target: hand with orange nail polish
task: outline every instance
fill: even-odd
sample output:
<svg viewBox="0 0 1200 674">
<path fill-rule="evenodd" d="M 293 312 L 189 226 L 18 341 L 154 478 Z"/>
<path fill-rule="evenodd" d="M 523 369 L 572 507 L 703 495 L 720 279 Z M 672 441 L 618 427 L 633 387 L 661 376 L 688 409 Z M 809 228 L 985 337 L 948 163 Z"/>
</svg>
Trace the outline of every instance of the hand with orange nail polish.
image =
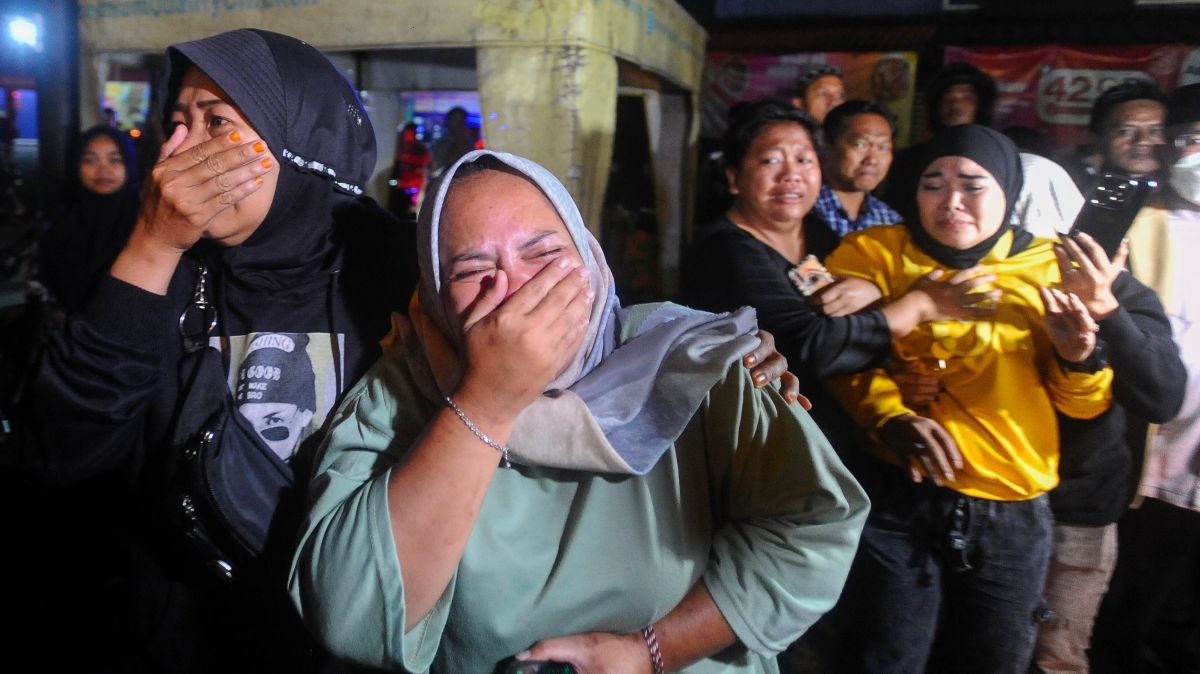
<svg viewBox="0 0 1200 674">
<path fill-rule="evenodd" d="M 164 293 L 182 254 L 204 236 L 226 246 L 239 245 L 255 231 L 269 211 L 278 177 L 275 159 L 266 143 L 237 108 L 225 100 L 225 94 L 202 73 L 193 69 L 185 75 L 170 119 L 174 127 L 145 183 L 137 225 L 127 244 L 111 269 L 113 276 L 153 292 Z"/>
</svg>

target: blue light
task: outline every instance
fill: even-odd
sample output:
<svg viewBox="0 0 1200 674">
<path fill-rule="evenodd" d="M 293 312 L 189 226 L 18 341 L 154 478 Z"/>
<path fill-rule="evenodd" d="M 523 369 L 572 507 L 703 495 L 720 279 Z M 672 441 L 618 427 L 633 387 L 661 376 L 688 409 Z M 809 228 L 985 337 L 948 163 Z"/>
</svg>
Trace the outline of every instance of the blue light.
<svg viewBox="0 0 1200 674">
<path fill-rule="evenodd" d="M 8 26 L 10 36 L 16 42 L 33 48 L 37 48 L 39 44 L 38 26 L 33 22 L 23 16 L 10 19 Z"/>
</svg>

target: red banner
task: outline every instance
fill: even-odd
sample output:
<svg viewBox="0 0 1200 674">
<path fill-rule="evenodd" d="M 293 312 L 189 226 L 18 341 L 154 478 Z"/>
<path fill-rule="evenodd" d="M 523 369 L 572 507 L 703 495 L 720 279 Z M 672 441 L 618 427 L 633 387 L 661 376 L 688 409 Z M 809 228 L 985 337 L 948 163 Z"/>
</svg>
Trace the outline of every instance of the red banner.
<svg viewBox="0 0 1200 674">
<path fill-rule="evenodd" d="M 1179 45 L 1138 46 L 1105 48 L 1077 48 L 1051 45 L 1037 48 L 974 48 L 946 47 L 945 63 L 969 61 L 997 80 L 998 91 L 993 126 L 1001 131 L 1010 126 L 1023 126 L 1043 131 L 1050 142 L 1063 149 L 1074 148 L 1092 140 L 1087 126 L 1093 102 L 1106 89 L 1129 78 L 1151 80 L 1167 93 L 1182 84 L 1200 81 L 1200 48 Z"/>
</svg>

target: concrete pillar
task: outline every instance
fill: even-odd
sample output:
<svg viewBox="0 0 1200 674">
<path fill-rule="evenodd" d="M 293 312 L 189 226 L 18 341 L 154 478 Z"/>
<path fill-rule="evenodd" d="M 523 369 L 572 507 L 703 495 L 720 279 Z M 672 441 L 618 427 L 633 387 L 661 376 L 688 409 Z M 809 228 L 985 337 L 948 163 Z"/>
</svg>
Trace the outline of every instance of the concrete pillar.
<svg viewBox="0 0 1200 674">
<path fill-rule="evenodd" d="M 617 65 L 613 55 L 585 46 L 566 43 L 546 43 L 529 46 L 482 46 L 476 52 L 480 102 L 485 139 L 489 148 L 520 153 L 538 162 L 561 178 L 577 203 L 589 229 L 599 238 L 600 216 L 606 187 L 615 127 L 617 81 Z"/>
</svg>

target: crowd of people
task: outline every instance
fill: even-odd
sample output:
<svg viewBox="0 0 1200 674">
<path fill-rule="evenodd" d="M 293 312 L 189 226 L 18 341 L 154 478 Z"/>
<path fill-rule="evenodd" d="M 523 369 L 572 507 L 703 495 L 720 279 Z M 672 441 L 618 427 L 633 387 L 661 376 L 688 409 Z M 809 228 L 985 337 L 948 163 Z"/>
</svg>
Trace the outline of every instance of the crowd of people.
<svg viewBox="0 0 1200 674">
<path fill-rule="evenodd" d="M 167 48 L 166 141 L 140 193 L 123 136 L 103 126 L 80 137 L 77 191 L 43 236 L 41 282 L 60 308 L 29 373 L 19 451 L 33 560 L 14 605 L 29 615 L 29 644 L 59 644 L 62 633 L 82 634 L 76 646 L 43 659 L 92 671 L 499 672 L 781 672 L 799 648 L 816 661 L 806 672 L 1185 672 L 1200 669 L 1200 350 L 1186 260 L 1200 239 L 1200 83 L 1164 94 L 1142 81 L 1120 83 L 1098 97 L 1090 123 L 1103 159 L 1095 174 L 1069 172 L 989 126 L 996 84 L 972 65 L 950 64 L 927 87 L 928 139 L 895 153 L 896 119 L 881 105 L 848 97 L 838 71 L 820 67 L 802 77 L 792 99 L 746 102 L 732 110 L 720 153 L 728 209 L 697 229 L 685 253 L 679 301 L 622 306 L 603 250 L 559 179 L 525 157 L 461 145 L 405 150 L 435 171 L 414 229 L 364 195 L 375 161 L 375 136 L 357 92 L 319 51 L 289 36 L 246 28 Z M 1113 256 L 1087 234 L 1066 235 L 1094 182 L 1106 172 L 1162 183 Z M 211 447 L 259 454 L 238 464 L 257 500 L 233 494 L 243 510 L 205 521 L 181 480 Z M 255 465 L 289 478 L 280 492 L 254 487 Z M 260 538 L 239 533 L 267 508 Z"/>
</svg>

